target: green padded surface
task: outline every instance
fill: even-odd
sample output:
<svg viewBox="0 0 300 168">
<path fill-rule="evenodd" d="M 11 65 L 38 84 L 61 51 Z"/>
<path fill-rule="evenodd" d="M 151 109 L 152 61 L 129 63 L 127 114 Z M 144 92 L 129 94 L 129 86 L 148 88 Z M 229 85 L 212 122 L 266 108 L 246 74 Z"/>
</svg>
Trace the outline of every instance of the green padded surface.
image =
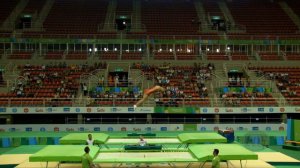
<svg viewBox="0 0 300 168">
<path fill-rule="evenodd" d="M 60 144 L 76 144 L 85 145 L 87 140 L 88 136 L 89 133 L 71 133 L 63 137 L 59 140 L 60 142 Z M 107 134 L 101 133 L 91 133 L 95 143 L 102 144 L 106 142 L 108 140 L 109 136 Z"/>
<path fill-rule="evenodd" d="M 179 144 L 181 143 L 178 139 L 174 138 L 159 138 L 155 139 L 149 138 L 150 139 L 145 138 L 145 139 L 147 142 L 147 144 Z M 131 139 L 127 139 L 123 138 L 125 139 L 108 139 L 108 140 L 105 144 L 109 145 L 118 144 L 126 145 L 131 144 L 138 144 L 139 142 L 139 138 L 134 139 L 130 138 Z"/>
<path fill-rule="evenodd" d="M 204 144 L 199 145 L 193 144 L 195 145 L 191 145 L 188 147 L 191 154 L 195 156 L 199 161 L 205 161 L 212 160 L 213 156 L 213 150 L 215 149 L 219 149 L 219 155 L 221 160 L 257 160 L 258 158 L 257 154 L 247 149 L 240 145 L 236 144 Z"/>
<path fill-rule="evenodd" d="M 200 143 L 226 143 L 227 141 L 227 139 L 226 138 L 222 136 L 217 133 L 182 133 L 177 136 L 181 143 L 187 143 L 191 144 Z"/>
<path fill-rule="evenodd" d="M 10 150 L 4 153 L 5 154 L 33 154 L 39 151 L 45 147 L 47 146 L 45 145 L 22 145 L 24 146 L 20 146 Z"/>
<path fill-rule="evenodd" d="M 81 158 L 84 153 L 84 148 L 87 146 L 83 145 L 49 145 L 29 157 L 29 161 L 32 162 L 44 162 L 48 161 L 51 162 L 56 161 L 58 162 L 63 161 L 80 162 L 81 160 Z M 93 158 L 95 158 L 99 150 L 99 148 L 95 146 L 89 146 L 90 148 L 90 156 Z"/>
<path fill-rule="evenodd" d="M 132 153 L 123 152 L 119 153 L 101 153 L 97 156 L 98 157 L 92 161 L 95 163 L 165 163 L 184 162 L 197 162 L 198 160 L 192 156 L 189 152 L 148 152 Z"/>
</svg>

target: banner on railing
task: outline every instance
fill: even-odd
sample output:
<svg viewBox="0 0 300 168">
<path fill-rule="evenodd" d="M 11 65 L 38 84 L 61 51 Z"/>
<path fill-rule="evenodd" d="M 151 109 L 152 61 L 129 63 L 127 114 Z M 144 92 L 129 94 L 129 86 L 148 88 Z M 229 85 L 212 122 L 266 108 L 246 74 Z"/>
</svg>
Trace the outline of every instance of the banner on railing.
<svg viewBox="0 0 300 168">
<path fill-rule="evenodd" d="M 157 113 L 178 113 L 178 114 L 182 113 L 186 113 L 191 114 L 200 113 L 200 112 L 199 108 L 189 107 L 155 107 L 155 108 L 154 112 Z"/>
<path fill-rule="evenodd" d="M 205 114 L 215 114 L 219 113 L 222 114 L 235 113 L 295 113 L 300 112 L 300 107 L 226 107 L 218 108 L 220 107 L 216 107 L 212 108 L 200 108 L 200 113 Z"/>
<path fill-rule="evenodd" d="M 154 113 L 154 107 L 139 107 L 134 110 L 134 108 L 132 107 L 14 107 L 10 108 L 12 107 L 5 108 L 7 107 L 3 107 L 1 108 L 0 109 L 0 114 L 29 114 L 48 113 Z"/>
<path fill-rule="evenodd" d="M 300 107 L 206 107 L 202 107 L 198 108 L 194 107 L 139 107 L 135 109 L 132 107 L 0 107 L 0 114 L 28 114 L 51 113 L 160 113 L 183 114 L 223 114 L 236 113 L 238 114 L 245 113 L 300 113 Z"/>
<path fill-rule="evenodd" d="M 20 124 L 12 125 L 6 124 L 4 125 L 0 125 L 0 133 L 11 132 L 66 132 L 81 131 L 79 132 L 90 131 L 94 132 L 107 131 L 111 132 L 114 131 L 144 131 L 148 132 L 157 131 L 216 131 L 220 129 L 232 129 L 236 131 L 282 131 L 282 134 L 285 135 L 286 125 L 284 124 Z"/>
</svg>

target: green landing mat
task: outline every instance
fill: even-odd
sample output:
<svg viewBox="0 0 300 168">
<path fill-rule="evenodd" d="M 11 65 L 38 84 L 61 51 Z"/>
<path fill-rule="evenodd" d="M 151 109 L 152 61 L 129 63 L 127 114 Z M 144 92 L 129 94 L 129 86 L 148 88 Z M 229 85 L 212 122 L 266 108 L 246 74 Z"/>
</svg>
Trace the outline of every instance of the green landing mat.
<svg viewBox="0 0 300 168">
<path fill-rule="evenodd" d="M 39 151 L 48 145 L 22 145 L 24 146 L 20 146 L 12 149 L 2 154 L 33 154 Z"/>
</svg>

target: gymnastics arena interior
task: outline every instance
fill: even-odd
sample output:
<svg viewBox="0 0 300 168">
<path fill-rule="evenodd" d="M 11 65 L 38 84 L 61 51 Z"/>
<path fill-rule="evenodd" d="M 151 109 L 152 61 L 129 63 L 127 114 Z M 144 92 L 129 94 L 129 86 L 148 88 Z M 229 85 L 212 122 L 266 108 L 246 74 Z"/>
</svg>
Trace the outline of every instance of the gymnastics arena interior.
<svg viewBox="0 0 300 168">
<path fill-rule="evenodd" d="M 212 168 L 213 150 L 218 148 L 221 168 L 300 168 L 300 0 L 295 0 L 0 0 L 0 168 L 57 168 L 82 168 L 82 158 L 89 133 L 93 136 L 94 144 L 89 146 L 91 159 L 95 167 L 193 167 Z M 161 86 L 166 91 L 157 91 L 147 95 L 146 90 L 155 86 Z M 142 146 L 138 145 L 142 135 L 147 143 Z M 146 100 L 135 108 L 134 105 L 140 100 Z"/>
</svg>

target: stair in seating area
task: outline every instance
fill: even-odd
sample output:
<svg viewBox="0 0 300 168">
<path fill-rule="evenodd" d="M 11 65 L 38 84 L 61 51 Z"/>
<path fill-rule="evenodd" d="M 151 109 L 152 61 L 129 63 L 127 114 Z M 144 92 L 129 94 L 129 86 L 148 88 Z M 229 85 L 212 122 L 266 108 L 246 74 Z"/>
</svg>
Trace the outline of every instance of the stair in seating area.
<svg viewBox="0 0 300 168">
<path fill-rule="evenodd" d="M 115 16 L 117 4 L 117 1 L 115 0 L 110 0 L 108 5 L 105 19 L 102 31 L 106 32 L 110 32 L 110 31 L 114 30 Z"/>
<path fill-rule="evenodd" d="M 195 0 L 194 3 L 198 18 L 201 23 L 200 25 L 201 27 L 200 26 L 199 31 L 204 31 L 208 29 L 208 28 L 207 24 L 208 25 L 206 16 L 205 12 L 205 8 L 204 10 L 203 5 L 201 1 L 199 0 Z M 201 30 L 200 29 L 201 28 Z"/>
<path fill-rule="evenodd" d="M 298 29 L 300 29 L 300 19 L 297 14 L 293 11 L 287 3 L 283 1 L 279 2 L 278 2 L 281 7 L 290 18 L 294 23 L 296 26 L 297 24 Z"/>
<path fill-rule="evenodd" d="M 145 31 L 143 26 L 141 22 L 141 4 L 140 0 L 133 0 L 133 4 L 132 19 L 133 19 L 132 22 L 133 23 L 131 29 L 135 32 L 141 32 Z"/>
<path fill-rule="evenodd" d="M 15 25 L 16 21 L 21 13 L 28 3 L 29 0 L 21 0 L 11 12 L 10 14 L 3 23 L 2 26 L 2 28 L 10 29 L 14 29 L 15 27 Z"/>
<path fill-rule="evenodd" d="M 44 5 L 39 14 L 37 19 L 33 24 L 33 28 L 38 29 L 42 29 L 43 25 L 43 24 L 51 9 L 54 3 L 54 0 L 47 0 Z"/>
<path fill-rule="evenodd" d="M 223 0 L 222 0 L 218 2 L 219 7 L 222 12 L 224 16 L 226 21 L 229 21 L 233 26 L 235 23 L 235 22 L 233 18 L 231 13 L 226 4 Z"/>
</svg>

